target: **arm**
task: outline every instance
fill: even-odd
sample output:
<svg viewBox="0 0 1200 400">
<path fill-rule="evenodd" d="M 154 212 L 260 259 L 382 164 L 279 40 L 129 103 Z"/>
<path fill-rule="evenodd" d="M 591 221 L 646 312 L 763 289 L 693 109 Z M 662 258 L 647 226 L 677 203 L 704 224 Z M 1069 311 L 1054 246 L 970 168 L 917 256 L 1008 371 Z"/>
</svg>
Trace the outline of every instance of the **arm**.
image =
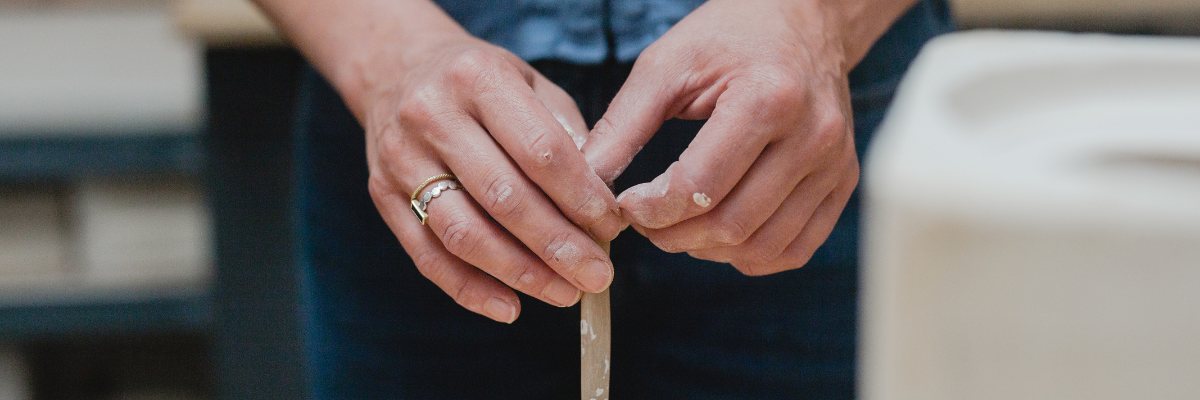
<svg viewBox="0 0 1200 400">
<path fill-rule="evenodd" d="M 699 7 L 643 52 L 604 117 L 597 123 L 583 151 L 603 179 L 613 180 L 667 118 L 709 119 L 680 159 L 652 182 L 634 186 L 617 198 L 632 226 L 662 249 L 731 264 L 744 273 L 758 276 L 801 267 L 828 236 L 859 179 L 847 74 L 865 55 L 871 46 L 915 0 L 712 0 Z"/>
<path fill-rule="evenodd" d="M 425 0 L 257 0 L 311 63 L 332 83 L 365 130 L 370 193 L 380 213 L 422 273 L 468 309 L 506 323 L 516 319 L 520 306 L 513 288 L 560 307 L 575 304 L 582 291 L 601 292 L 612 280 L 612 265 L 604 251 L 592 239 L 611 240 L 624 226 L 611 192 L 588 165 L 559 120 L 566 120 L 577 133 L 587 131 L 572 98 L 513 54 L 471 36 L 432 2 Z M 409 210 L 409 194 L 427 178 L 444 173 L 453 173 L 467 190 L 449 190 L 428 204 L 428 226 L 422 226 Z"/>
</svg>

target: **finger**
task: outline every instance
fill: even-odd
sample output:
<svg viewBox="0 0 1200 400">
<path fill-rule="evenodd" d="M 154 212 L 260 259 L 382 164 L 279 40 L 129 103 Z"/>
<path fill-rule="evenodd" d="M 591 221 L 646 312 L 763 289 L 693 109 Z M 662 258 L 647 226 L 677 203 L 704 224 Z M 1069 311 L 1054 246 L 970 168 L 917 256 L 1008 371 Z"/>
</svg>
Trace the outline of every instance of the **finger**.
<svg viewBox="0 0 1200 400">
<path fill-rule="evenodd" d="M 600 120 L 595 125 L 582 149 L 586 160 L 604 181 L 611 184 L 624 170 L 643 147 L 669 117 L 673 94 L 668 83 L 653 66 L 642 61 L 636 63 L 628 78 L 618 92 Z"/>
<path fill-rule="evenodd" d="M 376 205 L 385 221 L 396 235 L 420 272 L 463 307 L 471 311 L 503 323 L 513 323 L 520 313 L 520 302 L 513 291 L 485 273 L 446 251 L 432 231 L 401 211 L 401 207 L 408 199 L 399 195 L 380 179 L 372 179 L 370 187 Z"/>
<path fill-rule="evenodd" d="M 830 235 L 858 182 L 858 168 L 850 168 L 851 174 L 847 174 L 835 189 L 820 202 L 799 234 L 772 260 L 764 261 L 762 256 L 745 257 L 738 251 L 748 251 L 754 240 L 738 246 L 689 252 L 694 257 L 707 260 L 730 263 L 742 273 L 752 276 L 765 275 L 798 268 L 806 264 L 816 250 Z"/>
<path fill-rule="evenodd" d="M 612 281 L 613 271 L 611 261 L 601 248 L 586 234 L 564 217 L 556 206 L 507 158 L 505 154 L 468 115 L 426 119 L 433 126 L 418 127 L 441 133 L 432 137 L 431 145 L 466 188 L 471 197 L 494 219 L 556 272 L 581 290 L 596 292 L 602 291 Z M 394 176 L 412 177 L 401 167 L 392 166 Z M 407 182 L 406 187 L 415 187 L 418 183 Z"/>
<path fill-rule="evenodd" d="M 536 83 L 543 87 L 543 93 L 554 95 L 543 86 L 552 84 L 536 79 L 541 76 L 530 68 L 524 76 L 518 75 L 517 71 L 509 71 L 515 76 L 479 80 L 471 94 L 475 116 L 518 167 L 553 201 L 565 216 L 597 239 L 609 241 L 626 227 L 612 192 L 587 163 L 572 138 L 562 124 L 535 94 L 532 87 Z"/>
<path fill-rule="evenodd" d="M 647 237 L 658 247 L 671 252 L 680 252 L 714 248 L 736 246 L 745 242 L 753 242 L 749 249 L 761 249 L 767 259 L 774 259 L 798 233 L 822 199 L 835 187 L 847 168 L 853 168 L 857 165 L 855 153 L 849 145 L 844 146 L 840 158 L 847 160 L 817 171 L 807 172 L 819 161 L 812 159 L 813 152 L 800 152 L 804 157 L 797 159 L 792 155 L 798 153 L 786 141 L 769 146 L 728 196 L 710 211 L 665 228 L 648 230 Z"/>
<path fill-rule="evenodd" d="M 564 307 L 576 304 L 582 293 L 534 255 L 514 237 L 493 222 L 468 195 L 459 190 L 450 190 L 429 203 L 427 224 L 449 252 L 499 280 L 508 286 L 553 305 Z"/>
<path fill-rule="evenodd" d="M 588 135 L 587 125 L 574 100 L 569 94 L 540 74 L 537 74 L 532 85 L 535 95 L 567 131 L 568 135 L 572 138 L 577 148 L 581 148 L 586 142 Z"/>
<path fill-rule="evenodd" d="M 420 227 L 440 240 L 435 247 L 440 250 L 451 254 L 513 288 L 549 304 L 562 307 L 571 306 L 577 302 L 581 294 L 574 286 L 556 273 L 528 250 L 518 241 L 498 226 L 461 190 L 449 190 L 427 204 L 428 226 Z M 396 231 L 402 226 L 413 225 L 417 220 L 408 208 L 408 197 L 388 188 L 372 189 L 377 206 L 387 223 Z M 431 168 L 426 172 L 434 172 L 445 169 Z M 371 182 L 385 182 L 374 178 Z M 373 188 L 380 185 L 372 183 Z"/>
<path fill-rule="evenodd" d="M 664 173 L 650 182 L 633 186 L 621 194 L 620 204 L 624 215 L 633 223 L 652 229 L 661 229 L 708 211 L 729 193 L 758 157 L 775 133 L 777 122 L 790 122 L 791 118 L 781 121 L 763 113 L 761 105 L 751 96 L 731 87 L 719 97 L 711 116 L 676 163 L 672 164 Z"/>
<path fill-rule="evenodd" d="M 763 263 L 773 261 L 800 233 L 811 219 L 816 209 L 830 194 L 837 184 L 837 175 L 825 173 L 809 175 L 793 190 L 775 212 L 768 214 L 769 218 L 760 228 L 747 234 L 746 240 L 737 243 L 711 245 L 727 238 L 731 229 L 741 230 L 745 228 L 728 228 L 732 226 L 737 227 L 747 217 L 718 210 L 665 229 L 647 231 L 647 237 L 659 247 L 674 252 L 689 252 L 703 256 L 707 259 L 730 263 L 736 260 L 749 261 L 753 260 Z"/>
</svg>

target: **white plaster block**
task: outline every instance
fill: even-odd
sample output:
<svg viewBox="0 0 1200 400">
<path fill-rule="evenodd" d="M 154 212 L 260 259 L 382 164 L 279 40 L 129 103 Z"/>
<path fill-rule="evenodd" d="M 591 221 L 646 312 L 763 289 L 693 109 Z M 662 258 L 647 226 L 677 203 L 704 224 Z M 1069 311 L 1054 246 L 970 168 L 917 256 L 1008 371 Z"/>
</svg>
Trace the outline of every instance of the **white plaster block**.
<svg viewBox="0 0 1200 400">
<path fill-rule="evenodd" d="M 862 296 L 860 394 L 867 400 L 1116 399 L 1200 399 L 1200 40 L 1049 33 L 977 32 L 946 36 L 929 44 L 908 73 L 869 153 L 865 170 L 866 197 Z"/>
</svg>

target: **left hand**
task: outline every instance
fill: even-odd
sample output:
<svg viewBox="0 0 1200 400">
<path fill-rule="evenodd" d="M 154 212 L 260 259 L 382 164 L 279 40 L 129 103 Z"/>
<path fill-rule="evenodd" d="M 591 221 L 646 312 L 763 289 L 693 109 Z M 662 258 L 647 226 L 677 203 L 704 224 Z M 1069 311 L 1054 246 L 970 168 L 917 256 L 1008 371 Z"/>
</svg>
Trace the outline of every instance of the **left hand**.
<svg viewBox="0 0 1200 400">
<path fill-rule="evenodd" d="M 629 77 L 583 147 L 586 158 L 601 177 L 611 183 L 667 118 L 709 119 L 680 158 L 655 180 L 629 188 L 617 198 L 624 215 L 635 229 L 667 252 L 687 252 L 696 258 L 729 263 L 746 275 L 763 275 L 802 267 L 831 232 L 858 181 L 859 168 L 855 150 L 847 72 L 912 0 L 889 1 L 891 6 L 870 10 L 871 1 L 713 0 L 696 9 L 640 55 Z M 880 14 L 881 22 L 865 25 L 858 15 Z"/>
</svg>

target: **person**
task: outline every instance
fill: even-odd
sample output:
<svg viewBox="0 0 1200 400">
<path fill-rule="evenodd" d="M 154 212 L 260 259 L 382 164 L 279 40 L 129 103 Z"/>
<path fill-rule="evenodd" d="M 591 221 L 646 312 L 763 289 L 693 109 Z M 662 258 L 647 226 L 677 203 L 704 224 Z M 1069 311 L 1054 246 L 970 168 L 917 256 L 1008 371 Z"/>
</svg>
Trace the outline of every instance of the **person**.
<svg viewBox="0 0 1200 400">
<path fill-rule="evenodd" d="M 856 247 L 858 161 L 904 70 L 924 41 L 953 28 L 944 0 L 473 0 L 256 0 L 314 67 L 304 81 L 297 123 L 306 338 L 314 396 L 319 398 L 512 399 L 568 398 L 578 392 L 577 310 L 568 309 L 586 292 L 613 291 L 612 394 L 623 399 L 853 398 L 854 390 Z M 614 240 L 611 259 L 594 241 Z"/>
</svg>

